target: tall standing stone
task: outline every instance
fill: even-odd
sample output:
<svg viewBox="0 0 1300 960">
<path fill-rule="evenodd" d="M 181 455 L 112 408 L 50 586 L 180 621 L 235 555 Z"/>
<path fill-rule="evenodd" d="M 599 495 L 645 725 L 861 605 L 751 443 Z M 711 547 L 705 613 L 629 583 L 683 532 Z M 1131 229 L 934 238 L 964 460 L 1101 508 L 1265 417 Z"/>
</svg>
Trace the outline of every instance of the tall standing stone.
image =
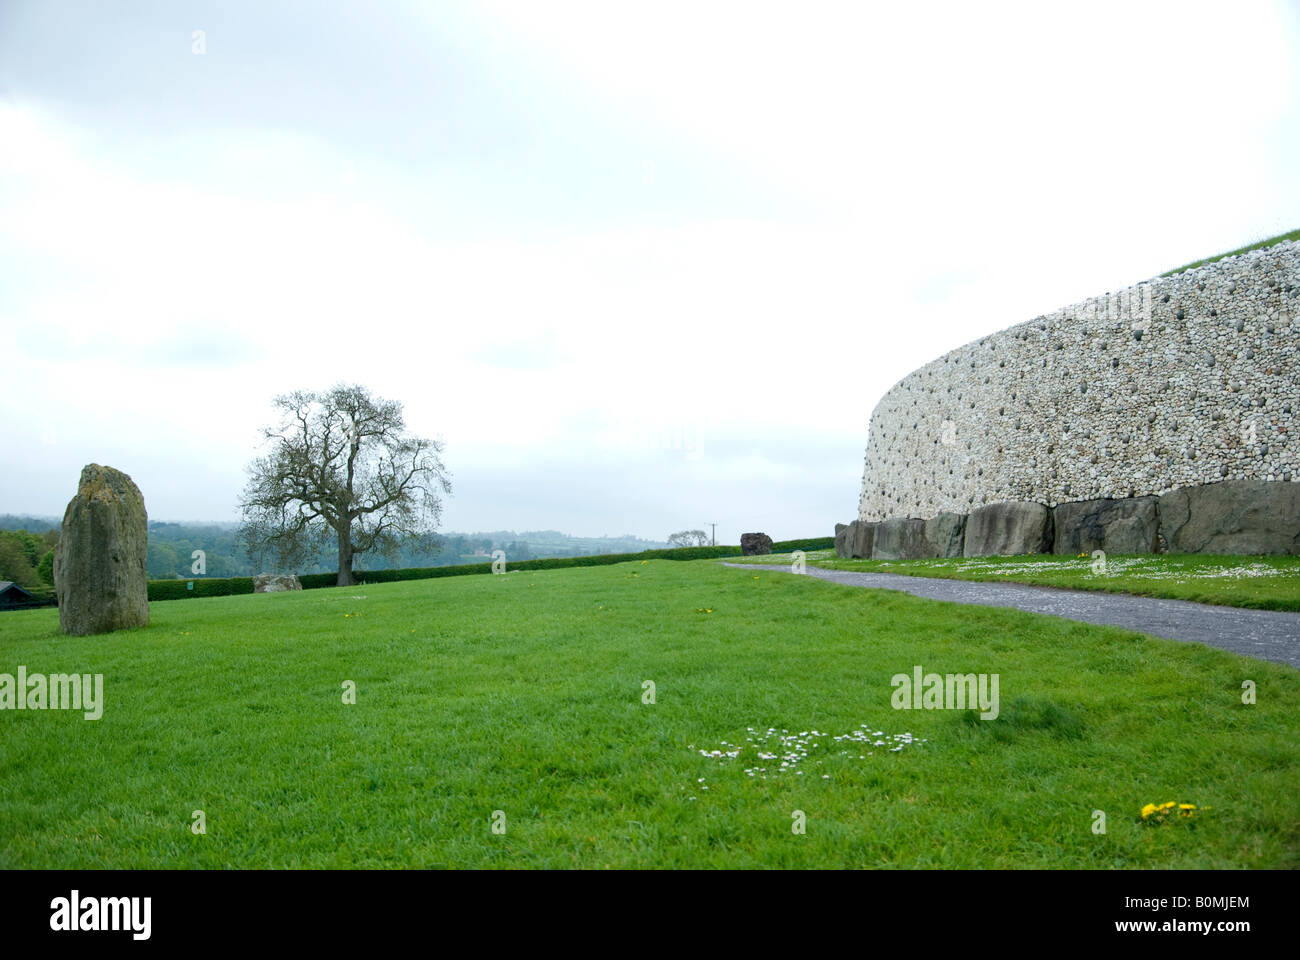
<svg viewBox="0 0 1300 960">
<path fill-rule="evenodd" d="M 147 516 L 142 494 L 129 476 L 111 467 L 91 463 L 83 468 L 76 496 L 69 503 L 63 519 L 60 538 L 55 551 L 53 569 L 61 629 L 70 635 L 87 635 L 149 625 L 146 567 L 147 543 Z"/>
</svg>

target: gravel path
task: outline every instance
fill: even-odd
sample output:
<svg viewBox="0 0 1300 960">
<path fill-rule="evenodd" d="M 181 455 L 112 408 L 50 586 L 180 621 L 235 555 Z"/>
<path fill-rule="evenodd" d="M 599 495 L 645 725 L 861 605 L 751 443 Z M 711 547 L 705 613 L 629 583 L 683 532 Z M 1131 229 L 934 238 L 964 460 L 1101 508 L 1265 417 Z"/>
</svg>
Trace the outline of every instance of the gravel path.
<svg viewBox="0 0 1300 960">
<path fill-rule="evenodd" d="M 1046 614 L 1094 624 L 1123 627 L 1162 638 L 1203 643 L 1240 654 L 1300 668 L 1300 613 L 1257 610 L 1137 596 L 1005 583 L 915 577 L 896 574 L 847 572 L 821 569 L 809 565 L 806 575 L 846 585 L 898 590 L 922 597 L 950 602 L 1014 608 L 1035 613 Z M 723 565 L 756 571 L 765 570 L 791 574 L 788 566 L 727 563 Z"/>
</svg>

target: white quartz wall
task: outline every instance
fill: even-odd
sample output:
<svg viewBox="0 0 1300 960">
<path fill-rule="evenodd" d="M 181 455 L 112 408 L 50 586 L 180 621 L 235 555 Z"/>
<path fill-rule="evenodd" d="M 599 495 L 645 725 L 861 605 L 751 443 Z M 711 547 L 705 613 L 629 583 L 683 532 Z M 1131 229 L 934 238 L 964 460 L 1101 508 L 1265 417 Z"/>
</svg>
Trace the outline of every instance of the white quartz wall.
<svg viewBox="0 0 1300 960">
<path fill-rule="evenodd" d="M 1231 258 L 1084 302 L 997 332 L 953 351 L 910 374 L 886 393 L 872 414 L 859 506 L 859 520 L 870 521 L 899 517 L 930 518 L 944 511 L 963 513 L 987 503 L 1024 499 L 1043 503 L 1162 494 L 1174 488 L 1232 478 L 1300 482 L 1300 254 L 1300 243 L 1293 242 Z"/>
</svg>

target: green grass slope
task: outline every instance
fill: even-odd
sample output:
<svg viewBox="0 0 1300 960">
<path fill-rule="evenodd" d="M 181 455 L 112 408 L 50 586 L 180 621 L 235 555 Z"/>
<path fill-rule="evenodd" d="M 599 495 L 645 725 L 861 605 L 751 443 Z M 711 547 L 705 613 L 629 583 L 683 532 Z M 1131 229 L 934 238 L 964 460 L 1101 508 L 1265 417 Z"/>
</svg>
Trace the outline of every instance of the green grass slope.
<svg viewBox="0 0 1300 960">
<path fill-rule="evenodd" d="M 1300 229 L 1292 231 L 1258 241 L 1248 245 L 1223 253 L 1193 262 L 1166 272 L 1159 276 L 1165 277 L 1170 276 L 1230 257 L 1238 255 L 1258 249 L 1270 247 L 1284 242 L 1300 240 Z"/>
<path fill-rule="evenodd" d="M 0 671 L 103 673 L 106 705 L 98 722 L 67 711 L 0 711 L 0 867 L 1279 867 L 1300 865 L 1300 673 L 1220 651 L 1004 610 L 957 606 L 710 562 L 652 562 L 153 604 L 149 628 L 84 639 L 61 636 L 51 609 L 0 615 Z M 926 671 L 999 674 L 1001 716 L 986 722 L 956 710 L 893 710 L 890 677 L 920 664 Z M 1141 806 L 1170 800 L 1210 807 L 1193 819 L 1153 826 L 1140 821 Z M 794 768 L 757 756 L 768 728 L 801 736 Z M 1257 684 L 1257 704 L 1241 703 L 1244 680 Z M 342 683 L 357 683 L 357 704 L 342 703 Z M 196 809 L 206 816 L 206 835 L 190 831 Z M 504 813 L 505 833 L 492 832 L 493 811 Z M 643 703 L 644 681 L 655 683 L 655 703 Z M 797 810 L 806 817 L 806 834 L 792 832 Z M 1106 833 L 1093 832 L 1097 810 L 1106 813 Z"/>
</svg>

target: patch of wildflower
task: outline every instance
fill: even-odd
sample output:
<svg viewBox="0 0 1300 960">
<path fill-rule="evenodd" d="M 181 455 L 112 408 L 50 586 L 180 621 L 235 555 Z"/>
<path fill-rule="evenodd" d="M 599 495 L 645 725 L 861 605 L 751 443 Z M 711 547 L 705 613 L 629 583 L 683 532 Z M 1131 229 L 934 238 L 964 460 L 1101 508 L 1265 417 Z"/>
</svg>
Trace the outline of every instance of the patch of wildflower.
<svg viewBox="0 0 1300 960">
<path fill-rule="evenodd" d="M 814 729 L 796 732 L 785 729 L 768 728 L 764 731 L 747 727 L 747 746 L 722 741 L 718 750 L 699 749 L 698 753 L 705 758 L 727 763 L 738 760 L 747 749 L 754 755 L 753 765 L 744 768 L 745 775 L 751 778 L 762 779 L 781 774 L 804 775 L 800 765 L 812 757 L 824 758 L 814 760 L 814 765 L 822 765 L 824 759 L 835 757 L 865 760 L 878 749 L 884 752 L 899 753 L 909 746 L 927 742 L 926 738 L 916 738 L 910 733 L 888 734 L 863 724 L 858 728 L 836 736 Z M 823 774 L 821 779 L 830 779 L 830 774 Z M 688 749 L 697 750 L 692 743 Z"/>
<path fill-rule="evenodd" d="M 1182 819 L 1192 819 L 1197 811 L 1210 809 L 1206 807 L 1199 808 L 1194 804 L 1170 801 L 1160 804 L 1145 804 L 1141 811 L 1142 820 L 1149 824 L 1161 824 L 1176 817 Z"/>
</svg>

